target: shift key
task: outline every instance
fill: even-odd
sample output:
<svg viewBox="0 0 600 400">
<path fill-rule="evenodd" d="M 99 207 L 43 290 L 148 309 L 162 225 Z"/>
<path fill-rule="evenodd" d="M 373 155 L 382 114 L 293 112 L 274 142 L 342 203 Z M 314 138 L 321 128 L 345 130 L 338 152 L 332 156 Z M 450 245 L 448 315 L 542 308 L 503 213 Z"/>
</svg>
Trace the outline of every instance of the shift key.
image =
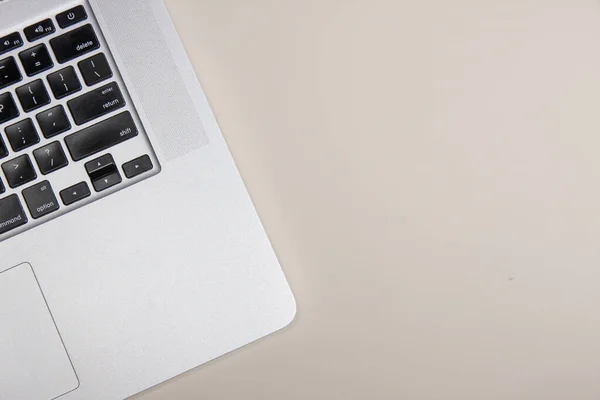
<svg viewBox="0 0 600 400">
<path fill-rule="evenodd" d="M 129 111 L 126 111 L 80 131 L 70 135 L 65 138 L 65 143 L 74 161 L 78 161 L 130 139 L 138 135 L 138 131 L 134 121 Z"/>
<path fill-rule="evenodd" d="M 81 125 L 121 108 L 125 106 L 126 102 L 116 81 L 71 100 L 67 103 L 77 125 Z"/>
</svg>

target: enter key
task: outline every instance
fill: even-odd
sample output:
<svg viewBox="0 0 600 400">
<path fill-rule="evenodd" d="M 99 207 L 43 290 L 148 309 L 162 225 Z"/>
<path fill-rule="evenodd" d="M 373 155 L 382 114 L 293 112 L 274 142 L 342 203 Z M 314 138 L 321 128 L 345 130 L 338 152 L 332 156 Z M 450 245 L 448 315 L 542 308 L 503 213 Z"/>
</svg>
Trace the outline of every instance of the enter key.
<svg viewBox="0 0 600 400">
<path fill-rule="evenodd" d="M 81 125 L 121 108 L 125 106 L 126 102 L 116 81 L 78 97 L 68 102 L 68 106 L 77 125 Z"/>
</svg>

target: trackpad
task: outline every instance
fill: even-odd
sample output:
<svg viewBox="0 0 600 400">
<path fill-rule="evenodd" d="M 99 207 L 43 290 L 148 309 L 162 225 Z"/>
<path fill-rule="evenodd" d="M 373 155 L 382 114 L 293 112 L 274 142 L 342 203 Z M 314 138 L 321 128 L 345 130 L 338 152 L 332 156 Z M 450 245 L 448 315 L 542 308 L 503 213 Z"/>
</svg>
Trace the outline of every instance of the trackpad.
<svg viewBox="0 0 600 400">
<path fill-rule="evenodd" d="M 0 274 L 0 400 L 30 399 L 35 400 L 48 400 L 53 399 L 77 388 L 78 381 L 66 351 L 32 270 L 30 264 L 23 264 Z"/>
</svg>

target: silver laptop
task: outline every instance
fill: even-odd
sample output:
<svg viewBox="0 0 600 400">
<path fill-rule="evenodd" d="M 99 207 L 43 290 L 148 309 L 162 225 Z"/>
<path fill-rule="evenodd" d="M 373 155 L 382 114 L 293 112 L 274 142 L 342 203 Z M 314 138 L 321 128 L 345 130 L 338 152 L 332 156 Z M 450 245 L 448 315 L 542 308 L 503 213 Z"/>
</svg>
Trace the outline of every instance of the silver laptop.
<svg viewBox="0 0 600 400">
<path fill-rule="evenodd" d="M 287 326 L 295 315 L 295 300 L 165 8 L 161 0 L 0 0 L 0 400 L 123 399 Z"/>
</svg>

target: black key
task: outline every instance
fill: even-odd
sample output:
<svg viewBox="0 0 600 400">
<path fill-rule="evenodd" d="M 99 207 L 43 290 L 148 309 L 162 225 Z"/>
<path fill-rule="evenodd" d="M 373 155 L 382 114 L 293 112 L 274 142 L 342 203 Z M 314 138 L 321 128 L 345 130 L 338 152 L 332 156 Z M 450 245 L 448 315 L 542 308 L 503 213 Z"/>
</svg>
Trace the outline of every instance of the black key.
<svg viewBox="0 0 600 400">
<path fill-rule="evenodd" d="M 8 150 L 4 142 L 0 136 L 0 159 L 5 157 L 8 156 Z"/>
<path fill-rule="evenodd" d="M 41 148 L 37 149 L 33 152 L 34 157 L 38 165 L 40 172 L 45 175 L 60 169 L 68 165 L 68 160 L 62 148 L 61 144 L 57 141 L 55 141 Z"/>
<path fill-rule="evenodd" d="M 0 234 L 6 233 L 27 223 L 28 219 L 17 195 L 14 194 L 0 200 Z"/>
<path fill-rule="evenodd" d="M 114 186 L 122 182 L 122 179 L 118 171 L 103 177 L 97 180 L 94 180 L 92 183 L 96 192 L 101 192 Z"/>
<path fill-rule="evenodd" d="M 16 118 L 20 115 L 19 111 L 15 103 L 11 93 L 0 94 L 0 124 L 1 124 L 10 120 Z"/>
<path fill-rule="evenodd" d="M 14 57 L 10 57 L 0 61 L 0 89 L 4 88 L 18 82 L 22 80 L 22 76 L 20 72 Z"/>
<path fill-rule="evenodd" d="M 116 82 L 113 82 L 69 101 L 68 104 L 76 124 L 81 125 L 92 120 L 125 106 L 126 102 Z"/>
<path fill-rule="evenodd" d="M 80 22 L 87 19 L 87 14 L 83 6 L 80 5 L 61 13 L 56 16 L 57 21 L 59 26 L 64 29 L 65 28 L 71 26 Z"/>
<path fill-rule="evenodd" d="M 97 153 L 137 136 L 138 132 L 132 117 L 128 110 L 122 113 L 66 137 L 65 143 L 74 161 L 78 161 L 89 156 Z"/>
<path fill-rule="evenodd" d="M 86 182 L 82 182 L 78 184 L 64 190 L 60 192 L 60 195 L 64 204 L 69 205 L 73 204 L 90 196 L 91 192 Z"/>
<path fill-rule="evenodd" d="M 1 165 L 7 180 L 8 184 L 11 188 L 15 188 L 32 181 L 36 179 L 37 175 L 35 171 L 28 155 L 23 155 Z"/>
<path fill-rule="evenodd" d="M 16 93 L 25 112 L 29 112 L 50 103 L 51 99 L 41 79 L 39 79 L 16 89 Z"/>
<path fill-rule="evenodd" d="M 153 165 L 151 159 L 147 154 L 143 156 L 138 158 L 134 160 L 123 165 L 123 169 L 126 177 L 130 179 L 149 171 L 153 169 Z"/>
<path fill-rule="evenodd" d="M 19 53 L 19 57 L 27 75 L 31 77 L 48 69 L 52 68 L 54 64 L 45 44 L 41 44 L 26 50 Z"/>
<path fill-rule="evenodd" d="M 8 139 L 14 151 L 17 152 L 36 144 L 39 143 L 40 139 L 33 123 L 32 119 L 27 119 L 7 127 L 5 130 Z"/>
<path fill-rule="evenodd" d="M 44 181 L 31 187 L 23 190 L 22 193 L 31 215 L 34 219 L 38 219 L 58 210 L 59 206 L 58 200 L 57 200 L 50 184 L 48 181 Z"/>
<path fill-rule="evenodd" d="M 121 183 L 122 179 L 118 171 L 112 155 L 107 154 L 85 164 L 85 167 L 91 180 L 95 190 L 98 192 L 105 190 L 117 184 Z"/>
<path fill-rule="evenodd" d="M 68 32 L 67 33 L 52 39 L 50 41 L 51 46 L 59 63 L 64 63 L 82 55 L 90 52 L 99 48 L 100 44 L 92 27 L 90 24 L 89 24 Z"/>
<path fill-rule="evenodd" d="M 82 86 L 77 76 L 73 67 L 68 67 L 55 73 L 50 74 L 47 78 L 52 91 L 57 100 L 81 90 Z"/>
<path fill-rule="evenodd" d="M 85 164 L 86 171 L 87 171 L 95 191 L 100 192 L 118 184 L 122 182 L 122 179 L 119 173 L 113 158 L 109 153 L 97 159 L 89 162 Z"/>
<path fill-rule="evenodd" d="M 24 44 L 21 36 L 19 32 L 15 32 L 0 38 L 0 54 L 2 54 L 12 50 L 20 47 Z"/>
<path fill-rule="evenodd" d="M 5 188 L 1 180 L 0 181 L 0 194 L 4 193 L 5 192 Z"/>
<path fill-rule="evenodd" d="M 30 42 L 34 41 L 43 37 L 51 34 L 55 32 L 55 28 L 53 23 L 51 19 L 47 19 L 40 22 L 30 26 L 26 27 L 24 30 L 25 35 Z"/>
<path fill-rule="evenodd" d="M 44 137 L 49 138 L 68 131 L 71 127 L 70 123 L 63 106 L 58 106 L 38 114 L 36 118 L 44 136 Z"/>
<path fill-rule="evenodd" d="M 78 63 L 79 68 L 83 76 L 85 82 L 87 86 L 91 86 L 105 80 L 112 78 L 113 74 L 106 57 L 103 53 L 101 53 Z"/>
<path fill-rule="evenodd" d="M 116 165 L 113 158 L 111 154 L 106 154 L 85 164 L 85 168 L 91 180 L 95 180 L 105 175 L 108 175 L 115 172 L 117 170 Z"/>
</svg>

